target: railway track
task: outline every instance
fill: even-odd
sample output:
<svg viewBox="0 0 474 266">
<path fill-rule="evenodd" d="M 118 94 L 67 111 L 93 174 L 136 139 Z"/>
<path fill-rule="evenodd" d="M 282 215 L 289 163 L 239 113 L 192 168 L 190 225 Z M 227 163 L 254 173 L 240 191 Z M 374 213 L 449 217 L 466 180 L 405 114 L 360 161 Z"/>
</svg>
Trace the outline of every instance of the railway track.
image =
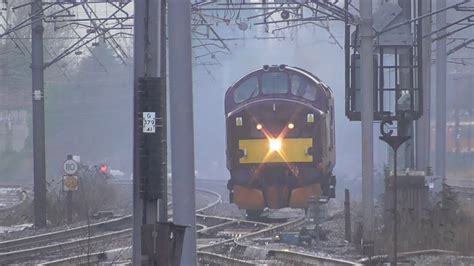
<svg viewBox="0 0 474 266">
<path fill-rule="evenodd" d="M 281 221 L 280 218 L 269 219 L 270 223 L 265 226 L 255 230 L 223 240 L 203 245 L 198 245 L 198 256 L 200 265 L 362 265 L 356 262 L 332 257 L 328 255 L 313 254 L 299 252 L 294 250 L 302 250 L 298 248 L 293 249 L 287 245 L 272 245 L 262 244 L 282 232 L 294 231 L 306 225 L 306 218 L 301 213 L 299 216 Z M 215 231 L 224 231 L 219 227 L 226 227 L 226 224 L 221 224 L 216 226 Z M 287 212 L 283 212 L 285 216 L 290 214 Z M 271 214 L 268 217 L 276 216 Z M 235 222 L 228 222 L 229 225 Z"/>
<path fill-rule="evenodd" d="M 253 244 L 252 239 L 272 236 L 279 232 L 285 231 L 301 225 L 305 222 L 304 217 L 300 217 L 280 224 L 270 225 L 263 229 L 222 241 L 204 246 L 199 247 L 198 255 L 200 263 L 204 265 L 260 265 L 264 264 L 275 265 L 362 265 L 354 262 L 339 259 L 292 251 L 287 249 L 266 249 Z M 254 254 L 261 254 L 260 257 L 252 260 L 242 258 L 242 254 L 246 253 L 249 249 Z"/>
<path fill-rule="evenodd" d="M 10 253 L 15 251 L 28 250 L 35 246 L 45 246 L 52 243 L 58 243 L 69 239 L 78 238 L 83 235 L 92 234 L 108 231 L 118 230 L 128 228 L 132 221 L 132 216 L 125 216 L 123 217 L 106 221 L 64 230 L 43 234 L 0 242 L 0 262 L 4 260 L 1 260 Z"/>
<path fill-rule="evenodd" d="M 277 233 L 293 229 L 305 223 L 305 217 L 297 217 L 299 218 L 276 224 L 265 224 L 266 226 L 256 230 L 224 240 L 206 245 L 200 246 L 198 250 L 199 263 L 203 265 L 261 265 L 263 264 L 276 265 L 362 265 L 355 262 L 348 261 L 329 257 L 292 251 L 287 249 L 271 249 L 263 248 L 254 244 L 253 240 L 257 238 L 267 238 L 276 235 Z M 247 259 L 242 255 L 246 253 L 253 254 L 261 254 L 257 258 L 251 259 Z M 215 227 L 219 227 L 227 224 L 222 224 Z"/>
<path fill-rule="evenodd" d="M 203 208 L 198 209 L 196 215 L 199 226 L 198 235 L 201 242 L 198 255 L 201 263 L 205 264 L 228 265 L 256 265 L 256 262 L 242 260 L 221 254 L 226 249 L 232 247 L 237 249 L 258 248 L 251 245 L 251 240 L 254 238 L 270 236 L 282 231 L 288 230 L 304 223 L 304 217 L 300 217 L 283 222 L 275 223 L 265 223 L 225 217 L 204 215 L 202 212 L 218 204 L 221 200 L 220 195 L 212 191 L 201 190 L 205 193 L 215 196 L 216 200 Z M 120 254 L 126 257 L 130 255 L 130 247 L 125 247 L 107 251 L 92 253 L 86 255 L 82 254 L 72 256 L 68 258 L 58 259 L 42 265 L 58 265 L 87 263 L 97 263 L 106 260 L 112 261 Z M 307 254 L 301 254 L 283 250 L 268 250 L 272 260 L 278 263 L 283 262 L 282 254 L 286 254 L 286 261 L 289 262 L 288 257 L 295 263 L 299 264 L 309 260 Z M 131 233 L 131 228 L 120 232 L 114 232 L 108 235 L 109 239 L 114 238 L 129 237 Z M 68 250 L 75 250 L 81 246 L 80 240 L 72 243 L 63 243 Z M 336 261 L 328 258 L 318 257 L 311 257 L 312 261 L 327 261 L 332 262 Z M 353 265 L 351 264 L 324 264 L 327 265 Z M 102 243 L 98 239 L 96 243 Z M 63 248 L 58 246 L 56 249 Z"/>
<path fill-rule="evenodd" d="M 74 254 L 71 258 L 80 257 L 86 248 L 89 251 L 89 247 L 94 247 L 106 243 L 130 240 L 132 233 L 132 229 L 130 228 L 132 221 L 132 216 L 128 215 L 120 218 L 93 224 L 55 232 L 17 239 L 8 241 L 0 242 L 0 265 L 35 260 L 41 260 L 38 258 L 58 258 L 57 254 L 68 255 Z M 201 212 L 216 205 L 221 202 L 220 195 L 212 191 L 197 188 L 197 192 L 214 197 L 214 200 L 204 207 L 197 210 L 197 212 Z M 93 252 L 87 252 L 87 261 Z M 172 209 L 172 203 L 168 206 Z"/>
<path fill-rule="evenodd" d="M 293 264 L 298 265 L 357 265 L 356 263 L 330 258 L 295 252 L 287 250 L 265 249 L 253 244 L 253 239 L 272 236 L 280 232 L 292 229 L 304 223 L 304 216 L 276 223 L 268 222 L 257 222 L 225 217 L 206 215 L 202 213 L 223 201 L 219 193 L 199 188 L 198 192 L 215 199 L 205 206 L 197 210 L 198 253 L 200 263 L 215 265 L 257 265 L 260 261 L 242 259 L 237 256 L 229 255 L 229 249 L 242 251 L 254 249 L 266 254 L 265 261 L 277 265 Z M 50 261 L 41 265 L 69 265 L 85 263 L 96 263 L 116 260 L 120 256 L 130 258 L 130 246 L 124 246 L 117 249 L 117 245 L 109 250 L 96 252 L 92 250 L 84 253 L 84 246 L 103 246 L 107 243 L 120 241 L 129 243 L 132 232 L 130 227 L 131 221 L 131 216 L 125 216 L 114 220 L 76 228 L 4 242 L 0 242 L 0 265 L 22 261 Z M 67 258 L 56 254 L 68 254 Z M 86 234 L 90 234 L 94 231 L 94 235 L 85 237 Z"/>
</svg>

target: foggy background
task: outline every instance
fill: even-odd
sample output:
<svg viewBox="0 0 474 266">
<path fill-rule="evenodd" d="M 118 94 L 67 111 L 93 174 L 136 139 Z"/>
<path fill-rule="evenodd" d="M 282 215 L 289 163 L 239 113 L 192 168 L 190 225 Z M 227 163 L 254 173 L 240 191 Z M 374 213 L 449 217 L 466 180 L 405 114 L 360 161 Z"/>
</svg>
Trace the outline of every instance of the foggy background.
<svg viewBox="0 0 474 266">
<path fill-rule="evenodd" d="M 222 48 L 223 44 L 196 33 L 197 29 L 193 27 L 193 71 L 195 154 L 196 175 L 200 178 L 225 179 L 230 178 L 225 163 L 225 131 L 224 96 L 227 88 L 245 74 L 266 64 L 285 64 L 303 68 L 313 73 L 330 86 L 334 93 L 336 109 L 336 166 L 334 171 L 339 184 L 361 178 L 361 149 L 360 122 L 349 122 L 344 113 L 344 75 L 343 28 L 343 22 L 326 22 L 319 24 L 310 24 L 274 32 L 275 28 L 251 25 L 259 20 L 247 21 L 247 27 L 240 27 L 253 10 L 245 14 L 227 14 L 231 19 L 225 23 L 218 19 L 212 22 L 213 27 L 223 39 L 230 52 Z M 120 57 L 102 37 L 68 56 L 47 69 L 45 75 L 46 157 L 47 177 L 61 176 L 61 165 L 68 154 L 80 155 L 83 162 L 90 165 L 107 164 L 113 169 L 123 171 L 126 179 L 131 177 L 132 165 L 133 37 L 126 35 L 116 38 L 128 56 Z M 31 47 L 29 26 L 19 31 L 15 43 L 7 39 L 0 39 L 0 180 L 20 179 L 32 183 L 31 61 L 28 49 Z M 80 34 L 70 30 L 56 31 L 51 24 L 45 24 L 45 62 L 49 61 L 74 42 Z M 448 104 L 457 101 L 449 91 L 463 85 L 456 81 L 456 73 L 472 73 L 473 50 L 467 48 L 450 57 L 448 64 Z M 381 172 L 387 157 L 387 146 L 379 140 L 379 125 L 374 123 L 374 155 L 376 172 Z M 12 26 L 28 16 L 29 8 L 23 8 L 9 14 Z M 432 125 L 434 125 L 436 106 L 435 75 L 432 71 Z M 459 38 L 471 38 L 474 28 L 455 34 Z M 459 15 L 448 14 L 448 21 L 457 20 Z M 97 14 L 106 16 L 108 11 L 98 9 Z M 433 132 L 431 144 L 433 152 L 435 141 Z M 375 10 L 382 1 L 374 1 Z M 376 181 L 383 181 L 376 173 Z M 431 165 L 435 168 L 432 152 Z M 456 164 L 451 164 L 451 168 L 457 169 Z M 27 0 L 18 0 L 18 4 Z"/>
<path fill-rule="evenodd" d="M 339 177 L 352 177 L 359 176 L 361 171 L 360 148 L 360 123 L 350 123 L 344 113 L 344 51 L 331 40 L 327 31 L 313 26 L 298 28 L 297 36 L 280 40 L 247 40 L 239 45 L 231 45 L 232 54 L 228 56 L 221 56 L 222 66 L 205 68 L 199 65 L 194 68 L 194 83 L 196 166 L 199 176 L 205 178 L 216 178 L 229 177 L 225 167 L 225 127 L 223 101 L 226 90 L 241 77 L 249 72 L 266 64 L 284 64 L 300 67 L 310 71 L 330 86 L 335 95 L 336 115 L 336 139 L 337 155 L 335 174 Z M 337 37 L 339 42 L 343 43 L 343 23 L 333 23 L 331 29 Z M 384 149 L 379 145 L 376 140 L 376 152 L 377 164 L 379 167 L 384 158 Z M 207 70 L 213 72 L 208 75 Z"/>
<path fill-rule="evenodd" d="M 224 96 L 227 88 L 245 74 L 266 64 L 285 64 L 303 68 L 313 73 L 330 86 L 335 95 L 336 113 L 336 138 L 337 156 L 335 173 L 339 180 L 359 178 L 361 170 L 360 122 L 349 122 L 344 113 L 344 52 L 335 42 L 333 38 L 343 45 L 343 22 L 328 22 L 332 37 L 325 28 L 312 24 L 273 33 L 272 28 L 266 29 L 262 26 L 251 26 L 245 31 L 239 30 L 234 21 L 229 25 L 216 23 L 215 27 L 223 38 L 233 38 L 224 42 L 232 51 L 210 54 L 202 47 L 194 49 L 193 72 L 195 153 L 196 173 L 199 178 L 228 179 L 229 175 L 225 163 L 225 131 Z M 132 171 L 132 78 L 133 74 L 132 37 L 120 39 L 129 56 L 124 63 L 102 39 L 96 45 L 81 49 L 79 54 L 72 54 L 45 71 L 46 150 L 47 176 L 57 176 L 61 174 L 61 166 L 67 154 L 80 155 L 83 162 L 91 165 L 105 163 L 112 169 L 122 170 L 128 179 Z M 2 91 L 7 91 L 12 98 L 25 97 L 26 112 L 22 120 L 13 125 L 15 143 L 20 143 L 1 153 L 3 163 L 0 167 L 3 179 L 18 178 L 32 181 L 31 108 L 31 75 L 29 55 L 18 53 L 12 45 L 4 42 L 1 47 L 6 52 L 2 54 Z M 56 38 L 58 34 L 47 28 L 45 32 L 46 61 L 70 43 L 66 40 Z M 376 168 L 381 171 L 386 157 L 386 146 L 376 138 L 374 147 Z M 29 30 L 23 30 L 25 46 L 29 47 Z M 197 47 L 204 42 L 194 35 L 194 43 Z M 374 125 L 374 136 L 378 136 L 378 126 Z M 21 167 L 12 167 L 10 162 L 15 162 Z M 70 32 L 60 36 L 71 36 Z"/>
</svg>

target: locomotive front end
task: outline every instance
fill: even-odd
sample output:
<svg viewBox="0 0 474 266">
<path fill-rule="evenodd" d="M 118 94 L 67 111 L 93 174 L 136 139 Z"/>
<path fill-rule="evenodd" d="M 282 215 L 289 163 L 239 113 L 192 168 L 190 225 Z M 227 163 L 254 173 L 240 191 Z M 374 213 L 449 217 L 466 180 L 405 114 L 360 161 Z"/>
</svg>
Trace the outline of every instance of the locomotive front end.
<svg viewBox="0 0 474 266">
<path fill-rule="evenodd" d="M 278 67 L 273 72 L 271 68 L 254 72 L 245 77 L 229 90 L 226 96 L 227 124 L 227 165 L 231 175 L 228 185 L 231 196 L 231 201 L 241 208 L 251 212 L 260 211 L 267 207 L 274 209 L 287 207 L 306 208 L 308 199 L 313 196 L 333 196 L 334 183 L 331 172 L 334 164 L 334 150 L 332 114 L 319 109 L 326 106 L 326 110 L 332 110 L 332 102 L 327 100 L 325 90 L 318 90 L 315 81 L 297 71 L 287 68 Z M 314 104 L 319 95 L 321 99 L 319 108 Z"/>
</svg>

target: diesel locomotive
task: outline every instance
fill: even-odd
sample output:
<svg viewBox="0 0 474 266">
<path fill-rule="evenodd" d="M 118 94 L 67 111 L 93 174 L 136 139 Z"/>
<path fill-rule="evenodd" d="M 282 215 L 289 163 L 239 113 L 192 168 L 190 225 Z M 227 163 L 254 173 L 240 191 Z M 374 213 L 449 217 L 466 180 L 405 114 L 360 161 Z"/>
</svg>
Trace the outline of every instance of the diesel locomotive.
<svg viewBox="0 0 474 266">
<path fill-rule="evenodd" d="M 282 65 L 266 66 L 251 72 L 241 78 L 227 90 L 225 97 L 227 169 L 231 172 L 227 186 L 230 192 L 230 201 L 246 211 L 249 216 L 258 216 L 265 208 L 276 209 L 287 207 L 307 209 L 308 199 L 313 196 L 329 199 L 335 197 L 335 189 L 336 179 L 332 172 L 335 164 L 335 137 L 334 100 L 332 90 L 314 75 L 304 69 Z"/>
</svg>

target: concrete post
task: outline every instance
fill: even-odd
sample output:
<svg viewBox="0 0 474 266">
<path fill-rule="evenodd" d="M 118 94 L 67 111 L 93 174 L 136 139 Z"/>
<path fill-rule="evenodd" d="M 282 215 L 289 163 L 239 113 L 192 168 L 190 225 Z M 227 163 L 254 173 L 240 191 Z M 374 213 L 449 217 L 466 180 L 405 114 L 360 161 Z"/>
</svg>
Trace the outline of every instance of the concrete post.
<svg viewBox="0 0 474 266">
<path fill-rule="evenodd" d="M 170 93 L 171 159 L 172 169 L 173 219 L 175 223 L 189 226 L 186 230 L 183 248 L 181 265 L 197 265 L 196 247 L 195 188 L 194 163 L 194 151 L 192 77 L 191 25 L 191 14 L 190 1 L 184 0 L 173 0 L 169 2 L 168 11 L 169 39 L 169 77 Z"/>
<path fill-rule="evenodd" d="M 43 16 L 42 7 L 42 0 L 36 0 L 31 3 L 31 12 L 33 15 L 32 19 L 33 21 L 31 30 L 32 38 L 32 78 L 33 106 L 33 153 L 34 175 L 34 224 L 37 228 L 46 226 L 46 180 L 45 157 L 45 132 L 44 109 L 44 66 L 43 43 L 43 35 L 44 29 L 42 19 L 38 19 Z"/>
<path fill-rule="evenodd" d="M 423 87 L 423 114 L 416 123 L 416 169 L 420 171 L 427 171 L 427 168 L 430 164 L 431 126 L 430 127 L 431 113 L 431 42 L 430 38 L 423 38 L 421 45 L 423 46 L 422 53 L 422 59 L 423 75 L 422 79 Z M 431 17 L 427 17 L 422 20 L 422 35 L 431 32 L 431 23 L 432 25 Z M 431 1 L 420 1 L 421 5 L 422 15 L 431 13 Z"/>
<path fill-rule="evenodd" d="M 442 38 L 436 42 L 436 170 L 436 174 L 446 179 L 446 171 L 445 167 L 446 155 L 446 88 L 447 66 L 447 49 L 446 38 Z M 436 14 L 436 28 L 439 29 L 446 25 L 446 11 Z M 446 7 L 446 0 L 437 0 L 436 5 L 438 11 Z M 445 30 L 438 32 L 437 36 L 441 36 L 445 34 Z"/>
<path fill-rule="evenodd" d="M 373 46 L 372 15 L 372 0 L 361 0 L 360 5 L 361 25 L 360 29 L 361 43 L 361 74 L 362 104 L 363 108 L 361 113 L 362 135 L 362 193 L 363 215 L 363 249 L 367 252 L 372 254 L 374 237 L 374 213 L 373 190 L 373 125 L 373 99 L 374 95 L 373 80 Z"/>
</svg>

